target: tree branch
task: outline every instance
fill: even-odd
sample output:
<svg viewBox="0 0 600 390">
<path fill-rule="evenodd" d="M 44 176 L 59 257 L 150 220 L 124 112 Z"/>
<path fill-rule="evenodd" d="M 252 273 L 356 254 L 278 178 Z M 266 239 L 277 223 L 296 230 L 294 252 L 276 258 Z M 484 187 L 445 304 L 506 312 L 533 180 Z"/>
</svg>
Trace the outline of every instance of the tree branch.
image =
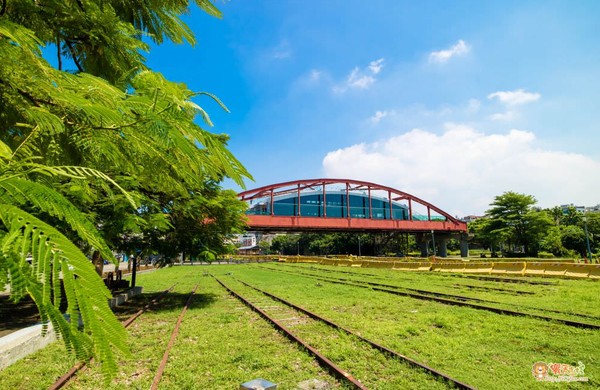
<svg viewBox="0 0 600 390">
<path fill-rule="evenodd" d="M 24 90 L 15 87 L 11 85 L 2 79 L 0 79 L 0 84 L 8 86 L 12 88 L 20 95 L 25 98 L 32 103 L 32 104 L 37 107 L 41 107 L 43 103 L 44 104 L 52 106 L 57 106 L 57 104 L 51 101 L 47 100 L 40 99 L 36 97 L 30 93 Z"/>
<path fill-rule="evenodd" d="M 85 11 L 82 1 L 81 3 L 81 0 L 77 0 L 77 2 L 76 0 L 77 4 L 82 12 L 86 12 Z"/>
<path fill-rule="evenodd" d="M 57 50 L 58 68 L 58 70 L 62 71 L 62 65 L 61 46 L 60 37 L 58 34 L 56 40 Z"/>
<path fill-rule="evenodd" d="M 77 67 L 80 72 L 83 72 L 83 68 L 79 62 L 76 55 L 75 51 L 70 41 L 67 40 L 66 43 L 72 56 L 73 60 Z"/>
</svg>

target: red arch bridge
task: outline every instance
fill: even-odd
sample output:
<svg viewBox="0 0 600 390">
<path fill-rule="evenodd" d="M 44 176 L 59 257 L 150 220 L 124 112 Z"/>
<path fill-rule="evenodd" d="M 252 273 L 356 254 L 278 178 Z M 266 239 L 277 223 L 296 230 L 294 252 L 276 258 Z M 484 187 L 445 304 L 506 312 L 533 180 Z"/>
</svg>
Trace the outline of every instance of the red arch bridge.
<svg viewBox="0 0 600 390">
<path fill-rule="evenodd" d="M 389 231 L 415 234 L 423 256 L 427 256 L 427 248 L 432 240 L 438 255 L 443 257 L 447 255 L 446 244 L 450 238 L 460 239 L 461 256 L 468 256 L 467 236 L 467 223 L 455 218 L 432 204 L 407 193 L 385 186 L 369 182 L 346 179 L 313 179 L 291 181 L 269 185 L 239 193 L 238 198 L 248 203 L 248 230 L 267 232 L 304 232 L 309 231 L 338 232 L 342 231 L 371 232 L 380 232 Z"/>
</svg>

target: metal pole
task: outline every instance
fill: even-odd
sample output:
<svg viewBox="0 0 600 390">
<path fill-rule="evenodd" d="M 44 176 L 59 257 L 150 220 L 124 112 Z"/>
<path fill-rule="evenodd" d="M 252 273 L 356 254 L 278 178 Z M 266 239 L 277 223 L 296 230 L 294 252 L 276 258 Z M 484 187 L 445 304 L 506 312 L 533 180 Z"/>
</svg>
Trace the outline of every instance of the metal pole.
<svg viewBox="0 0 600 390">
<path fill-rule="evenodd" d="M 358 255 L 360 258 L 361 254 L 361 246 L 360 235 L 358 235 Z"/>
<path fill-rule="evenodd" d="M 584 228 L 586 239 L 587 251 L 590 262 L 591 263 L 593 263 L 592 255 L 589 240 L 588 230 L 587 221 L 587 216 L 584 215 L 583 218 L 584 224 Z"/>
<path fill-rule="evenodd" d="M 137 263 L 137 257 L 138 256 L 134 255 L 132 261 L 132 267 L 131 284 L 131 288 L 134 288 L 136 285 L 136 281 Z"/>
<path fill-rule="evenodd" d="M 325 182 L 323 182 L 323 217 L 327 218 L 327 210 L 326 195 L 326 191 Z"/>
<path fill-rule="evenodd" d="M 431 230 L 433 246 L 433 256 L 435 260 L 436 251 L 435 240 L 434 234 L 434 230 Z"/>
</svg>

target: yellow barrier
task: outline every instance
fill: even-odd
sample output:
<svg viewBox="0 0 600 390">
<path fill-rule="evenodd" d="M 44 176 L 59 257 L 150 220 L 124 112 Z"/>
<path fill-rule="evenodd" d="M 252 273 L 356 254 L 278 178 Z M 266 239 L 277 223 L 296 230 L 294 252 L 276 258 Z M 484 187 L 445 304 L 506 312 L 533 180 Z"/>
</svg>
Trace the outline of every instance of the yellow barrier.
<svg viewBox="0 0 600 390">
<path fill-rule="evenodd" d="M 407 271 L 416 269 L 413 267 L 418 263 L 408 262 L 394 262 L 394 264 L 393 269 L 398 270 L 400 270 Z"/>
<path fill-rule="evenodd" d="M 491 263 L 485 262 L 447 262 L 391 261 L 375 260 L 378 258 L 325 258 L 302 256 L 292 256 L 288 257 L 272 257 L 280 262 L 291 263 L 317 263 L 330 266 L 362 267 L 390 269 L 405 271 L 434 271 L 441 272 L 518 275 L 581 278 L 600 279 L 600 264 L 584 264 L 561 262 L 495 262 Z"/>
<path fill-rule="evenodd" d="M 420 271 L 431 271 L 432 265 L 432 263 L 428 262 L 420 262 L 415 264 L 418 264 L 417 270 Z"/>
<path fill-rule="evenodd" d="M 462 272 L 464 269 L 464 264 L 460 263 L 432 263 L 432 270 L 436 271 L 445 272 Z"/>
<path fill-rule="evenodd" d="M 363 267 L 374 268 L 392 268 L 394 264 L 393 262 L 389 261 L 364 261 L 362 265 Z"/>
<path fill-rule="evenodd" d="M 593 265 L 589 264 L 591 265 L 588 265 L 590 271 L 588 275 L 588 278 L 595 279 L 600 279 L 600 265 L 597 264 Z"/>
<path fill-rule="evenodd" d="M 492 269 L 492 263 L 488 263 L 476 262 L 474 263 L 465 263 L 464 268 L 462 272 L 467 273 L 490 273 Z"/>
<path fill-rule="evenodd" d="M 393 268 L 394 264 L 394 262 L 392 261 L 379 261 L 374 263 L 378 264 L 377 265 L 377 268 L 389 268 L 389 269 Z"/>
<path fill-rule="evenodd" d="M 404 262 L 406 261 L 400 262 L 401 261 L 397 262 L 394 262 L 394 267 L 392 267 L 396 270 L 409 271 L 431 271 L 431 269 L 432 263 L 426 262 Z"/>
<path fill-rule="evenodd" d="M 443 263 L 433 262 L 431 265 L 430 270 L 436 272 L 437 272 L 441 271 Z"/>
<path fill-rule="evenodd" d="M 545 266 L 545 270 L 544 275 L 549 276 L 564 276 L 566 272 L 568 264 L 569 263 L 546 263 Z"/>
<path fill-rule="evenodd" d="M 591 270 L 589 265 L 587 264 L 568 264 L 566 268 L 566 270 L 565 275 L 569 277 L 583 278 L 587 278 L 589 275 Z"/>
<path fill-rule="evenodd" d="M 545 275 L 546 263 L 540 262 L 532 262 L 530 263 L 526 263 L 526 266 L 524 274 L 530 276 L 543 276 Z"/>
<path fill-rule="evenodd" d="M 525 262 L 494 262 L 492 267 L 491 274 L 517 274 L 524 275 L 526 264 Z"/>
</svg>

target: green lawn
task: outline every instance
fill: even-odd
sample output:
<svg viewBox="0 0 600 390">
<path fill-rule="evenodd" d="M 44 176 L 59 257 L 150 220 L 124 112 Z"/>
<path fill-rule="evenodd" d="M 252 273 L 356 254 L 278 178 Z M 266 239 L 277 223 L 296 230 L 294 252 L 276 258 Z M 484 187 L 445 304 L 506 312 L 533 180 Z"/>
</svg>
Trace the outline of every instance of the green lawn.
<svg viewBox="0 0 600 390">
<path fill-rule="evenodd" d="M 158 308 L 143 315 L 130 328 L 131 357 L 123 359 L 120 374 L 109 384 L 105 384 L 96 366 L 86 369 L 67 387 L 81 389 L 145 389 L 149 387 L 179 313 L 194 285 L 199 282 L 199 289 L 184 319 L 161 383 L 160 389 L 236 389 L 242 382 L 261 377 L 278 384 L 278 389 L 297 389 L 301 383 L 315 379 L 328 384 L 329 388 L 347 387 L 331 377 L 309 356 L 231 296 L 206 273 L 210 272 L 232 286 L 239 286 L 235 279 L 242 280 L 291 301 L 396 351 L 435 368 L 457 379 L 482 389 L 600 388 L 600 331 L 580 329 L 531 318 L 506 316 L 465 307 L 458 307 L 351 286 L 329 283 L 297 272 L 390 284 L 405 287 L 476 297 L 533 309 L 551 309 L 600 317 L 600 283 L 588 280 L 546 279 L 558 283 L 550 285 L 532 285 L 492 282 L 449 275 L 299 264 L 271 264 L 257 265 L 188 266 L 168 268 L 138 276 L 138 284 L 144 286 L 144 295 L 134 302 L 138 307 L 156 293 L 177 283 L 175 290 Z M 320 330 L 315 328 L 306 336 L 337 361 L 346 363 L 356 377 L 370 377 L 370 388 L 390 389 L 411 387 L 418 388 L 440 388 L 440 383 L 378 360 L 360 358 L 347 345 L 342 335 L 338 343 L 319 339 Z M 72 364 L 59 342 L 0 372 L 0 389 L 45 389 Z M 589 383 L 562 383 L 536 382 L 531 373 L 532 365 L 538 361 L 576 365 L 580 361 L 584 364 Z M 585 321 L 600 324 L 600 320 L 589 319 Z M 515 291 L 534 292 L 519 295 Z"/>
</svg>

